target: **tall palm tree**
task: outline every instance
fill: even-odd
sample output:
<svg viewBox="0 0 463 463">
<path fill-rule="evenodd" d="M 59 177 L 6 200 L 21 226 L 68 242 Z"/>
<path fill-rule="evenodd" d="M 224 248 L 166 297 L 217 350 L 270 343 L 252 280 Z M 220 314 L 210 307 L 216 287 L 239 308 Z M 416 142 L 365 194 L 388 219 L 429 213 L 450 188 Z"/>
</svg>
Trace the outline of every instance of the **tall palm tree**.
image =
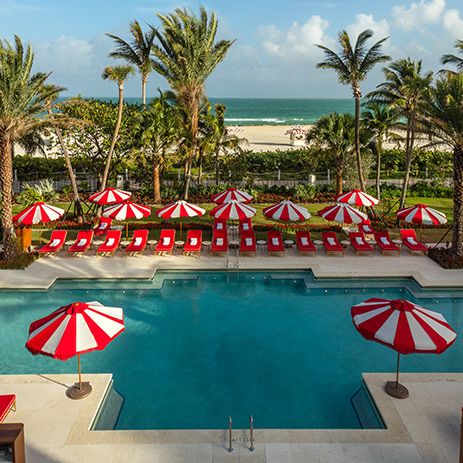
<svg viewBox="0 0 463 463">
<path fill-rule="evenodd" d="M 325 60 L 317 64 L 318 68 L 334 70 L 338 76 L 338 80 L 343 84 L 350 85 L 352 90 L 355 103 L 355 149 L 359 181 L 361 189 L 365 189 L 365 184 L 361 162 L 360 145 L 360 104 L 362 93 L 360 84 L 366 77 L 376 64 L 390 60 L 390 57 L 382 53 L 382 45 L 389 38 L 387 37 L 378 41 L 370 48 L 367 47 L 367 42 L 373 35 L 373 31 L 369 30 L 365 30 L 358 35 L 355 45 L 352 47 L 351 40 L 347 32 L 344 30 L 339 33 L 338 42 L 341 50 L 337 53 L 322 45 L 317 45 L 325 53 Z"/>
<path fill-rule="evenodd" d="M 365 110 L 362 114 L 362 121 L 365 127 L 373 136 L 373 140 L 375 145 L 376 159 L 376 197 L 380 200 L 381 192 L 381 167 L 382 147 L 384 142 L 392 138 L 397 139 L 398 135 L 391 131 L 392 127 L 397 123 L 399 116 L 390 106 L 384 105 L 374 101 L 370 101 L 364 106 Z"/>
<path fill-rule="evenodd" d="M 388 67 L 384 68 L 385 81 L 377 86 L 376 90 L 367 95 L 371 99 L 381 104 L 390 106 L 399 113 L 405 123 L 399 122 L 397 126 L 404 129 L 406 133 L 405 146 L 405 172 L 401 197 L 400 202 L 400 207 L 404 207 L 408 188 L 411 167 L 413 159 L 413 152 L 416 138 L 417 126 L 417 120 L 421 105 L 427 100 L 433 79 L 433 72 L 428 72 L 424 73 L 422 67 L 422 61 L 414 61 L 409 58 L 395 61 Z"/>
<path fill-rule="evenodd" d="M 457 40 L 455 47 L 457 50 L 462 56 L 460 57 L 456 55 L 452 54 L 447 54 L 442 56 L 441 60 L 442 64 L 447 65 L 445 64 L 450 64 L 455 66 L 457 70 L 457 72 L 463 72 L 463 40 Z"/>
<path fill-rule="evenodd" d="M 83 211 L 78 189 L 76 178 L 70 157 L 62 134 L 61 129 L 58 125 L 54 125 L 54 130 L 59 142 L 64 158 L 72 188 L 73 192 L 73 199 L 74 213 L 78 223 L 83 223 Z M 54 100 L 52 98 L 46 102 L 47 113 L 51 116 L 53 115 L 53 104 Z M 49 86 L 56 92 L 52 95 L 58 97 L 61 89 L 57 87 Z"/>
<path fill-rule="evenodd" d="M 313 127 L 307 132 L 307 141 L 318 149 L 323 158 L 327 158 L 333 163 L 336 174 L 336 195 L 342 194 L 343 188 L 344 167 L 347 159 L 355 150 L 355 119 L 349 114 L 341 114 L 333 113 L 319 119 Z"/>
<path fill-rule="evenodd" d="M 6 260 L 14 260 L 19 251 L 16 242 L 12 220 L 13 180 L 13 173 L 12 156 L 14 143 L 26 135 L 50 123 L 57 116 L 51 116 L 46 112 L 47 102 L 55 98 L 59 89 L 46 84 L 49 74 L 32 72 L 34 55 L 30 45 L 24 46 L 20 38 L 15 36 L 13 45 L 6 41 L 0 42 L 0 177 L 2 201 L 1 222 L 3 233 L 4 256 Z"/>
<path fill-rule="evenodd" d="M 108 66 L 103 70 L 102 78 L 106 80 L 107 79 L 116 82 L 118 86 L 118 112 L 117 119 L 109 151 L 107 158 L 101 186 L 101 190 L 105 190 L 110 168 L 112 158 L 118 138 L 123 115 L 124 99 L 124 84 L 127 79 L 134 71 L 133 67 L 129 66 Z"/>
<path fill-rule="evenodd" d="M 132 66 L 137 69 L 141 77 L 142 89 L 142 99 L 143 107 L 146 108 L 146 88 L 149 76 L 153 69 L 153 63 L 151 59 L 151 51 L 155 38 L 155 30 L 151 27 L 147 32 L 143 32 L 139 22 L 135 20 L 130 23 L 130 28 L 131 40 L 128 42 L 118 36 L 108 33 L 107 35 L 115 41 L 116 45 L 115 51 L 111 52 L 109 56 L 116 59 L 122 59 L 126 61 L 128 65 Z"/>
<path fill-rule="evenodd" d="M 453 150 L 454 158 L 453 162 L 454 176 L 454 194 L 453 201 L 454 205 L 452 253 L 455 257 L 463 257 L 463 74 L 445 74 L 436 82 L 435 87 L 431 89 L 430 97 L 424 104 L 422 110 L 422 128 L 430 138 L 434 144 L 445 145 Z"/>
<path fill-rule="evenodd" d="M 153 44 L 152 51 L 154 58 L 154 69 L 168 81 L 187 117 L 185 124 L 189 130 L 188 144 L 185 168 L 185 175 L 184 198 L 188 200 L 192 165 L 197 153 L 198 133 L 200 104 L 204 96 L 204 87 L 207 79 L 219 63 L 223 60 L 234 41 L 224 40 L 216 41 L 218 22 L 215 13 L 208 14 L 205 8 L 201 6 L 199 16 L 186 9 L 176 9 L 174 13 L 169 15 L 158 15 L 162 30 L 157 30 L 156 35 L 160 45 Z"/>
</svg>

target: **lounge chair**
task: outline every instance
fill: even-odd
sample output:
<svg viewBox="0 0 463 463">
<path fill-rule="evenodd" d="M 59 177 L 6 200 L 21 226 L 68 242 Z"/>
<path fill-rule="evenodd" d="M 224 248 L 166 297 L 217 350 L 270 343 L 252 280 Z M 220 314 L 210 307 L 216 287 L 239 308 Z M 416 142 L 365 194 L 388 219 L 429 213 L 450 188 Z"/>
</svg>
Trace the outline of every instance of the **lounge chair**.
<svg viewBox="0 0 463 463">
<path fill-rule="evenodd" d="M 311 253 L 315 255 L 317 253 L 317 249 L 311 239 L 311 233 L 308 231 L 296 231 L 296 243 L 298 250 L 300 254 L 307 254 Z"/>
<path fill-rule="evenodd" d="M 336 254 L 340 253 L 344 256 L 345 251 L 337 236 L 336 232 L 323 232 L 321 233 L 323 245 L 325 248 L 327 255 L 335 253 Z"/>
<path fill-rule="evenodd" d="M 226 220 L 218 219 L 214 219 L 213 226 L 213 233 L 218 232 L 226 232 L 227 230 L 227 222 Z"/>
<path fill-rule="evenodd" d="M 174 247 L 175 241 L 175 229 L 162 229 L 160 235 L 160 237 L 155 249 L 155 254 L 160 255 L 172 255 Z"/>
<path fill-rule="evenodd" d="M 369 253 L 373 255 L 374 248 L 365 240 L 365 237 L 363 233 L 359 232 L 350 232 L 349 237 L 351 244 L 355 250 L 356 254 L 363 253 Z"/>
<path fill-rule="evenodd" d="M 91 246 L 94 233 L 93 230 L 84 230 L 78 232 L 77 237 L 73 245 L 68 249 L 68 253 L 69 253 L 75 256 L 79 255 L 82 256 L 88 249 Z"/>
<path fill-rule="evenodd" d="M 119 246 L 121 240 L 121 236 L 122 232 L 119 230 L 109 230 L 106 235 L 105 241 L 97 250 L 95 254 L 105 256 L 113 256 Z"/>
<path fill-rule="evenodd" d="M 374 235 L 377 246 L 381 249 L 383 256 L 385 252 L 396 252 L 400 257 L 400 249 L 390 238 L 388 231 L 377 231 Z"/>
<path fill-rule="evenodd" d="M 358 231 L 364 234 L 365 235 L 369 235 L 373 236 L 375 232 L 372 227 L 370 223 L 360 223 L 362 224 L 358 224 Z"/>
<path fill-rule="evenodd" d="M 215 232 L 213 235 L 212 243 L 211 248 L 211 254 L 224 254 L 228 252 L 228 240 L 226 231 L 222 231 L 224 232 Z"/>
<path fill-rule="evenodd" d="M 253 219 L 249 218 L 239 222 L 239 231 L 240 235 L 244 233 L 246 233 L 250 231 L 253 231 L 252 220 Z"/>
<path fill-rule="evenodd" d="M 187 234 L 186 241 L 183 250 L 183 255 L 193 255 L 199 257 L 201 251 L 202 243 L 202 230 L 189 230 Z"/>
<path fill-rule="evenodd" d="M 132 240 L 126 248 L 125 251 L 127 255 L 142 255 L 147 245 L 149 230 L 135 230 L 133 234 Z"/>
<path fill-rule="evenodd" d="M 240 244 L 240 255 L 251 255 L 256 256 L 257 251 L 257 247 L 255 233 L 252 231 L 249 231 L 241 233 Z"/>
<path fill-rule="evenodd" d="M 47 255 L 54 255 L 64 246 L 67 234 L 67 230 L 53 230 L 51 234 L 49 242 L 38 250 L 39 254 Z"/>
<path fill-rule="evenodd" d="M 410 251 L 410 253 L 420 252 L 427 253 L 429 248 L 424 244 L 418 241 L 415 230 L 411 229 L 400 230 L 401 240 L 402 238 L 402 244 L 407 247 Z"/>
<path fill-rule="evenodd" d="M 16 395 L 12 394 L 7 394 L 9 395 L 0 395 L 0 424 L 4 421 L 6 417 L 9 413 L 11 411 L 15 412 L 16 410 Z"/>
<path fill-rule="evenodd" d="M 107 233 L 110 228 L 112 223 L 112 219 L 107 217 L 101 217 L 99 218 L 99 222 L 97 225 L 93 230 L 95 236 L 101 236 Z"/>
<path fill-rule="evenodd" d="M 276 254 L 281 256 L 285 254 L 285 250 L 281 232 L 277 231 L 268 231 L 267 238 L 267 248 L 268 254 Z"/>
</svg>

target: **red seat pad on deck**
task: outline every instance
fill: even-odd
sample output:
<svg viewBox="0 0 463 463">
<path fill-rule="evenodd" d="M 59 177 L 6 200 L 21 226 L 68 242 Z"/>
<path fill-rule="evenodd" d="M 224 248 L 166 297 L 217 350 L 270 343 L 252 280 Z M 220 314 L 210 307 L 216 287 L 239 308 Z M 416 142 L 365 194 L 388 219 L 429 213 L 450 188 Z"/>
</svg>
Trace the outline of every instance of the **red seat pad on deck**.
<svg viewBox="0 0 463 463">
<path fill-rule="evenodd" d="M 4 420 L 16 401 L 16 395 L 12 394 L 8 394 L 10 395 L 0 395 L 0 423 Z"/>
</svg>

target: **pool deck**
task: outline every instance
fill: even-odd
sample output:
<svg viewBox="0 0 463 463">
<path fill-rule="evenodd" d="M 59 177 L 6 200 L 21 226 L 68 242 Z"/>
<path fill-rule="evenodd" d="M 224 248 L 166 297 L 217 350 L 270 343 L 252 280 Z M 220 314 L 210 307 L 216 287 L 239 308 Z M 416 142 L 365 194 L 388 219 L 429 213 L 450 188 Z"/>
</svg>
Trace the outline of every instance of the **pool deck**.
<svg viewBox="0 0 463 463">
<path fill-rule="evenodd" d="M 0 375 L 0 394 L 14 392 L 17 396 L 17 411 L 8 415 L 6 423 L 21 422 L 25 424 L 27 461 L 35 463 L 115 462 L 194 463 L 230 462 L 321 463 L 452 463 L 458 461 L 460 420 L 463 391 L 463 374 L 402 374 L 401 381 L 410 389 L 410 397 L 405 400 L 392 399 L 383 391 L 384 381 L 391 379 L 391 374 L 364 374 L 364 379 L 388 428 L 383 430 L 255 430 L 255 452 L 249 452 L 249 431 L 236 429 L 233 433 L 233 453 L 227 451 L 227 434 L 225 430 L 197 431 L 89 431 L 97 409 L 111 380 L 110 374 L 86 375 L 84 379 L 90 381 L 95 391 L 83 401 L 72 401 L 65 396 L 66 387 L 76 379 L 74 375 Z"/>
<path fill-rule="evenodd" d="M 372 256 L 356 255 L 348 248 L 345 257 L 328 256 L 322 251 L 315 257 L 298 255 L 295 250 L 288 250 L 285 257 L 268 256 L 261 250 L 256 257 L 237 257 L 236 251 L 230 251 L 229 257 L 213 256 L 205 252 L 198 258 L 176 255 L 164 257 L 149 255 L 148 251 L 142 257 L 127 257 L 120 253 L 113 257 L 97 257 L 92 253 L 83 257 L 69 257 L 63 252 L 58 257 L 40 258 L 24 270 L 0 270 L 0 289 L 47 289 L 59 278 L 74 279 L 96 278 L 100 279 L 151 279 L 157 270 L 225 270 L 228 262 L 229 268 L 235 270 L 238 264 L 239 270 L 261 270 L 270 269 L 307 270 L 311 269 L 317 278 L 364 278 L 413 277 L 421 287 L 463 287 L 463 270 L 446 270 L 424 255 L 410 255 L 403 250 L 400 257 L 394 256 L 383 256 L 377 252 Z"/>
</svg>

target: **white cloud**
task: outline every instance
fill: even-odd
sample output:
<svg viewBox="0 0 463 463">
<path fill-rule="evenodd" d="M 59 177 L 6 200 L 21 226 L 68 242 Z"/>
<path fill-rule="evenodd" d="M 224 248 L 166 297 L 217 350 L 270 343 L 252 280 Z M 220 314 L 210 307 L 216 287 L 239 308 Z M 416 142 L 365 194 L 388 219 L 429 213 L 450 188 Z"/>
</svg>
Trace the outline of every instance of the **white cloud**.
<svg viewBox="0 0 463 463">
<path fill-rule="evenodd" d="M 456 38 L 461 38 L 463 29 L 463 20 L 460 16 L 459 10 L 454 9 L 450 9 L 445 12 L 443 16 L 443 24 L 445 29 L 452 35 Z"/>
<path fill-rule="evenodd" d="M 445 9 L 446 4 L 445 0 L 421 0 L 417 3 L 413 3 L 408 7 L 405 5 L 395 6 L 392 11 L 392 14 L 395 20 L 397 26 L 405 30 L 410 30 L 419 28 L 426 24 L 438 22 Z"/>
<path fill-rule="evenodd" d="M 374 39 L 379 40 L 385 37 L 389 36 L 389 24 L 387 20 L 383 19 L 379 21 L 375 21 L 373 15 L 363 14 L 357 14 L 355 23 L 352 24 L 347 27 L 347 31 L 354 42 L 359 33 L 367 29 L 369 29 L 373 31 L 375 35 Z"/>
<path fill-rule="evenodd" d="M 267 53 L 271 55 L 290 60 L 298 59 L 302 57 L 310 57 L 319 56 L 319 52 L 315 45 L 332 41 L 325 35 L 330 23 L 320 16 L 314 15 L 302 25 L 295 21 L 287 30 L 282 30 L 273 25 L 267 26 L 261 26 L 259 29 L 259 34 L 263 40 L 261 45 Z"/>
<path fill-rule="evenodd" d="M 3 15 L 21 12 L 36 11 L 40 9 L 37 5 L 19 3 L 14 1 L 0 0 L 0 14 Z"/>
</svg>

